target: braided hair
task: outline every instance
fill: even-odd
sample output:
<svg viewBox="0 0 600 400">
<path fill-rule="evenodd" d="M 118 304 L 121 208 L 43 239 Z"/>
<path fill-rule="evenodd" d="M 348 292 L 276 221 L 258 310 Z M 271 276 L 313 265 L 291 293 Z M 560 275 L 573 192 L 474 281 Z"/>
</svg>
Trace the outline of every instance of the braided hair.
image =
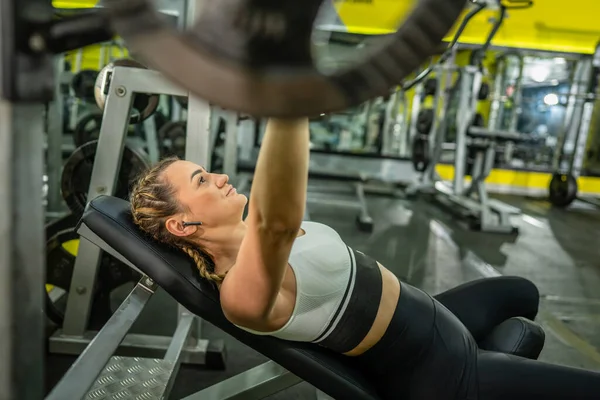
<svg viewBox="0 0 600 400">
<path fill-rule="evenodd" d="M 163 160 L 140 176 L 134 185 L 130 195 L 131 211 L 134 223 L 142 230 L 161 242 L 171 245 L 185 252 L 194 261 L 202 278 L 218 283 L 222 282 L 225 276 L 214 272 L 214 261 L 208 253 L 186 239 L 172 234 L 167 230 L 166 225 L 167 220 L 174 215 L 182 212 L 182 206 L 176 199 L 175 190 L 163 176 L 164 171 L 175 162 L 180 160 L 176 157 L 170 157 Z"/>
</svg>

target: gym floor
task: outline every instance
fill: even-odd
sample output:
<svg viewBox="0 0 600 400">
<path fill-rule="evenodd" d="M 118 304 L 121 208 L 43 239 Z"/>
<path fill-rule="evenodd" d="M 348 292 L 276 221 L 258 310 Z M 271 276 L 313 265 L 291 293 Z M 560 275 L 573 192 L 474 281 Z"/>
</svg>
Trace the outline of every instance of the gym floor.
<svg viewBox="0 0 600 400">
<path fill-rule="evenodd" d="M 513 219 L 520 229 L 518 236 L 479 233 L 466 230 L 460 223 L 435 205 L 422 199 L 412 201 L 379 197 L 369 197 L 368 202 L 375 224 L 374 232 L 370 234 L 359 232 L 354 225 L 356 210 L 310 205 L 309 210 L 312 220 L 330 225 L 339 232 L 348 245 L 374 257 L 403 280 L 434 294 L 471 280 L 500 275 L 516 275 L 528 278 L 537 284 L 542 296 L 542 303 L 538 321 L 545 327 L 547 339 L 540 359 L 550 362 L 600 371 L 600 260 L 598 256 L 600 245 L 600 211 L 582 203 L 576 203 L 567 210 L 555 210 L 545 200 L 498 196 L 503 201 L 521 208 L 523 215 Z M 210 339 L 224 339 L 226 344 L 226 371 L 217 371 L 195 366 L 182 366 L 170 398 L 179 399 L 266 361 L 264 357 L 205 322 L 203 335 Z M 171 335 L 175 327 L 176 303 L 162 291 L 152 298 L 131 332 Z M 67 356 L 49 355 L 46 364 L 48 390 L 56 383 L 75 359 Z M 310 385 L 303 383 L 268 398 L 284 400 L 314 398 L 314 391 Z M 125 288 L 114 295 L 115 307 L 124 297 L 130 288 Z"/>
</svg>

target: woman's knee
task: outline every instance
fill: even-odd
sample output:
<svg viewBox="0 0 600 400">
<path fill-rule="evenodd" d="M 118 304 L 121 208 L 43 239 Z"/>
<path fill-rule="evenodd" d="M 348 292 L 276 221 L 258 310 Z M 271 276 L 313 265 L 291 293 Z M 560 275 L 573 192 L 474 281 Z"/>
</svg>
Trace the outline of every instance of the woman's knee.
<svg viewBox="0 0 600 400">
<path fill-rule="evenodd" d="M 536 285 L 531 281 L 525 278 L 516 276 L 512 276 L 508 277 L 504 277 L 510 282 L 510 296 L 517 300 L 525 315 L 524 316 L 528 318 L 533 319 L 537 314 L 539 306 L 540 294 Z"/>
</svg>

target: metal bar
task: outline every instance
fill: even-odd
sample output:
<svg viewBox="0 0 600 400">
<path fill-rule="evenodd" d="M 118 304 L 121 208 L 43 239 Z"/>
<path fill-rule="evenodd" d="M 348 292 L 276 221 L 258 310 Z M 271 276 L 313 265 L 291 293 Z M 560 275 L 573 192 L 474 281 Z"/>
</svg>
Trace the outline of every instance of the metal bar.
<svg viewBox="0 0 600 400">
<path fill-rule="evenodd" d="M 87 198 L 88 203 L 100 195 L 113 195 L 121 160 L 124 144 L 129 122 L 129 117 L 134 91 L 129 84 L 130 80 L 136 82 L 130 70 L 139 71 L 143 70 L 116 67 L 113 72 L 109 92 L 107 96 L 102 124 Z M 69 292 L 63 327 L 65 334 L 77 336 L 84 333 L 88 323 L 92 297 L 100 256 L 100 249 L 88 241 L 81 241 L 78 251 Z"/>
<path fill-rule="evenodd" d="M 421 109 L 422 103 L 421 105 L 423 94 L 423 84 L 421 83 L 415 87 L 415 92 L 413 98 L 411 111 L 410 124 L 408 131 L 408 142 L 412 143 L 417 133 L 417 127 L 418 115 Z"/>
<path fill-rule="evenodd" d="M 188 313 L 180 318 L 175 332 L 170 345 L 166 352 L 164 360 L 165 361 L 172 363 L 172 372 L 168 380 L 163 394 L 163 398 L 168 399 L 180 367 L 184 347 L 189 336 L 193 328 L 194 322 L 196 318 L 194 314 Z"/>
<path fill-rule="evenodd" d="M 62 165 L 63 165 L 62 150 L 64 104 L 60 78 L 63 74 L 65 65 L 64 55 L 55 57 L 55 73 L 58 78 L 55 82 L 55 91 L 54 100 L 49 103 L 46 117 L 47 121 L 47 131 L 46 170 L 48 182 L 47 211 L 54 212 L 60 211 L 62 201 L 60 188 Z"/>
<path fill-rule="evenodd" d="M 151 164 L 154 164 L 158 162 L 160 158 L 159 149 L 159 145 L 157 137 L 157 124 L 154 115 L 143 122 L 145 138 L 148 151 L 148 156 Z"/>
<path fill-rule="evenodd" d="M 174 84 L 160 73 L 153 70 L 142 69 L 123 67 L 115 67 L 112 74 L 111 89 L 114 93 L 114 87 L 122 86 L 130 92 L 160 94 L 172 96 L 188 96 L 188 91 Z"/>
<path fill-rule="evenodd" d="M 212 151 L 210 138 L 211 118 L 211 107 L 208 102 L 191 94 L 188 98 L 187 117 L 187 125 L 186 148 L 185 159 L 203 166 L 209 171 L 211 167 L 210 163 L 211 159 L 210 155 Z M 188 28 L 193 27 L 201 12 L 203 4 L 206 0 L 191 0 L 186 3 L 184 23 Z"/>
<path fill-rule="evenodd" d="M 114 355 L 133 357 L 158 358 L 163 358 L 172 341 L 172 336 L 162 336 L 146 334 L 128 334 L 123 340 Z M 87 331 L 83 337 L 66 336 L 59 331 L 49 338 L 49 352 L 59 354 L 78 355 L 82 353 L 98 333 L 94 331 Z M 202 365 L 206 363 L 206 354 L 208 349 L 209 341 L 205 340 L 191 340 L 188 337 L 188 342 L 185 346 L 182 353 L 181 362 L 185 364 Z M 197 317 L 197 321 L 201 320 Z"/>
<path fill-rule="evenodd" d="M 502 130 L 492 130 L 480 127 L 471 126 L 468 130 L 468 135 L 471 136 L 489 137 L 493 139 L 498 138 L 502 139 L 515 140 L 520 140 L 524 137 L 520 133 Z"/>
<path fill-rule="evenodd" d="M 184 398 L 183 400 L 259 400 L 302 382 L 303 380 L 272 361 L 267 362 L 196 393 Z"/>
<path fill-rule="evenodd" d="M 238 114 L 233 112 L 228 112 L 226 122 L 226 133 L 224 146 L 223 163 L 223 173 L 229 176 L 231 181 L 232 180 L 236 181 L 238 154 L 238 131 L 239 127 L 238 122 Z"/>
<path fill-rule="evenodd" d="M 184 347 L 195 319 L 195 315 L 189 313 L 182 316 L 179 321 L 176 330 L 174 334 L 170 345 L 165 355 L 164 360 L 176 363 L 179 362 L 181 353 Z"/>
<path fill-rule="evenodd" d="M 44 237 L 43 231 L 44 221 L 40 190 L 43 177 L 43 136 L 43 105 L 15 104 L 0 98 L 0 355 L 0 399 L 41 399 L 44 393 L 43 358 L 44 347 L 43 290 L 45 280 Z"/>
<path fill-rule="evenodd" d="M 186 144 L 185 159 L 191 161 L 203 166 L 209 171 L 211 167 L 210 163 L 211 159 L 210 154 L 212 150 L 210 143 L 210 129 L 211 107 L 206 101 L 195 96 L 189 96 L 188 105 Z"/>
<path fill-rule="evenodd" d="M 72 105 L 70 109 L 69 121 L 69 125 L 70 129 L 74 129 L 77 123 L 79 111 L 79 106 L 80 100 L 74 96 L 74 91 L 70 84 L 70 94 L 73 99 Z M 72 77 L 77 73 L 81 71 L 83 59 L 83 49 L 78 49 L 76 53 L 75 60 L 75 65 L 71 65 L 71 69 Z"/>
<path fill-rule="evenodd" d="M 97 376 L 103 369 L 133 324 L 137 319 L 153 293 L 141 284 L 137 285 L 113 315 L 63 377 L 45 400 L 79 399 L 83 398 L 95 381 Z"/>
<path fill-rule="evenodd" d="M 472 101 L 474 81 L 474 77 L 477 72 L 475 68 L 467 66 L 463 71 L 461 79 L 460 100 L 459 98 L 458 109 L 462 111 L 457 113 L 456 147 L 454 164 L 455 165 L 453 185 L 455 194 L 461 194 L 463 191 L 466 156 L 466 134 L 473 117 L 474 109 L 472 105 Z"/>
</svg>

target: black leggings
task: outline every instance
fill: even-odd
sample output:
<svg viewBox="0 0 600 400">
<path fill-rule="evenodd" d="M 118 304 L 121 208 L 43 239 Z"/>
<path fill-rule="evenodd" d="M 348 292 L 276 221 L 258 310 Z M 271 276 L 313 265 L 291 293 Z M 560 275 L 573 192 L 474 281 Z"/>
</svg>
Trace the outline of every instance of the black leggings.
<svg viewBox="0 0 600 400">
<path fill-rule="evenodd" d="M 581 369 L 552 364 L 494 352 L 479 351 L 477 359 L 479 398 L 483 400 L 518 399 L 600 399 L 600 373 Z M 509 318 L 519 316 L 533 320 L 538 313 L 539 293 L 534 284 L 527 280 L 517 277 L 499 277 L 470 282 L 433 297 L 457 316 L 478 342 L 485 338 L 495 326 Z"/>
<path fill-rule="evenodd" d="M 478 343 L 484 339 L 498 325 L 511 317 L 524 317 L 533 321 L 538 313 L 539 299 L 539 293 L 537 288 L 531 281 L 518 277 L 500 277 L 476 280 L 466 283 L 433 297 L 451 311 L 461 321 Z"/>
<path fill-rule="evenodd" d="M 498 277 L 470 282 L 435 296 L 435 302 L 421 291 L 403 283 L 401 297 L 390 327 L 380 342 L 361 357 L 384 399 L 470 399 L 490 400 L 503 399 L 566 399 L 571 400 L 600 398 L 600 373 L 581 369 L 546 363 L 477 348 L 476 342 L 482 341 L 498 325 L 511 317 L 523 317 L 534 320 L 538 310 L 539 294 L 534 284 L 525 279 L 517 277 Z"/>
</svg>

